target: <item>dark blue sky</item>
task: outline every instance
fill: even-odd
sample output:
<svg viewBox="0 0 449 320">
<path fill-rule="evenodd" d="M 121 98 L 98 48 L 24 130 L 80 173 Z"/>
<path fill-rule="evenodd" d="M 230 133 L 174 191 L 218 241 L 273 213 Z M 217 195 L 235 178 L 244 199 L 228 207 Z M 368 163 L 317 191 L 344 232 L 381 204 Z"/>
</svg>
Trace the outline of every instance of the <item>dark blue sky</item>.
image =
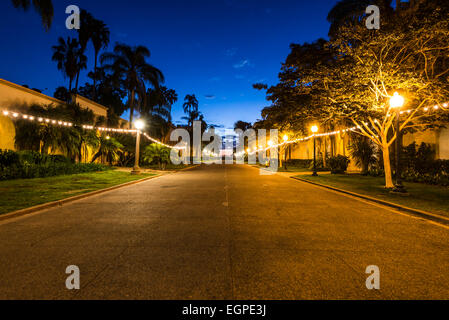
<svg viewBox="0 0 449 320">
<path fill-rule="evenodd" d="M 26 13 L 13 8 L 10 0 L 1 0 L 0 5 L 0 37 L 2 45 L 0 52 L 0 77 L 19 84 L 27 84 L 31 87 L 43 89 L 45 94 L 52 95 L 56 87 L 68 84 L 51 60 L 51 46 L 55 45 L 59 36 L 76 36 L 76 32 L 65 29 L 65 7 L 74 4 L 91 12 L 95 17 L 104 21 L 111 29 L 111 50 L 114 43 L 121 42 L 132 45 L 145 45 L 151 50 L 152 56 L 149 62 L 161 69 L 166 77 L 166 86 L 177 91 L 180 99 L 173 109 L 174 120 L 179 121 L 182 116 L 182 100 L 186 94 L 196 94 L 200 102 L 200 108 L 209 123 L 231 127 L 236 120 L 253 122 L 260 117 L 260 110 L 268 104 L 263 93 L 252 89 L 252 83 L 260 82 L 275 84 L 281 63 L 289 53 L 289 44 L 308 42 L 327 35 L 329 25 L 326 20 L 327 14 L 337 0 L 318 0 L 314 1 L 296 0 L 168 0 L 161 1 L 145 0 L 61 0 L 53 1 L 55 6 L 55 17 L 51 31 L 45 32 L 37 14 L 32 10 Z M 93 69 L 93 51 L 90 46 L 87 53 L 89 60 L 89 69 Z M 85 84 L 87 72 L 83 72 L 80 83 Z"/>
</svg>

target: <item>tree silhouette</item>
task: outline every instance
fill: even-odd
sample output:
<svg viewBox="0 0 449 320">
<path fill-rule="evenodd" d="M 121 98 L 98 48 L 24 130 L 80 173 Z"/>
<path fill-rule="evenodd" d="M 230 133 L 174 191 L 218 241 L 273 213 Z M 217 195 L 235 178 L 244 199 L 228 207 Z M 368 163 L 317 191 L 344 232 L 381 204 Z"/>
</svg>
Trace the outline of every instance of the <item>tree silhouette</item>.
<svg viewBox="0 0 449 320">
<path fill-rule="evenodd" d="M 124 86 L 128 93 L 128 101 L 130 112 L 130 129 L 132 126 L 135 107 L 135 97 L 137 92 L 145 94 L 146 90 L 145 82 L 149 82 L 155 89 L 164 81 L 164 77 L 161 71 L 155 67 L 147 63 L 145 60 L 151 56 L 149 49 L 143 46 L 137 46 L 133 47 L 123 44 L 116 44 L 112 53 L 104 53 L 101 57 L 101 63 L 104 64 L 105 69 L 110 70 L 123 80 Z"/>
<path fill-rule="evenodd" d="M 51 0 L 11 0 L 11 1 L 15 8 L 20 8 L 26 11 L 28 10 L 32 2 L 34 9 L 38 12 L 41 17 L 44 28 L 48 31 L 51 26 L 53 20 L 54 12 L 54 8 Z"/>
</svg>

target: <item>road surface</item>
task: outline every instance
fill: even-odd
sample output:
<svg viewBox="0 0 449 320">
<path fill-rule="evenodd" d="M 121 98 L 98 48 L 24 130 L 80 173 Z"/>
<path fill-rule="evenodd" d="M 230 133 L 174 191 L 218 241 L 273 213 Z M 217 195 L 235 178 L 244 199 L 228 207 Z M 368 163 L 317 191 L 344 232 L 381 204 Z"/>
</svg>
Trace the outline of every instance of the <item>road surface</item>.
<svg viewBox="0 0 449 320">
<path fill-rule="evenodd" d="M 166 176 L 85 199 L 63 206 L 0 224 L 0 299 L 445 299 L 449 298 L 449 229 L 375 205 L 278 175 L 260 175 L 258 169 L 248 166 L 206 166 Z M 68 265 L 76 265 L 80 268 L 81 289 L 69 291 L 65 285 Z M 369 265 L 378 265 L 380 272 L 380 290 L 368 290 L 365 283 L 368 276 L 365 272 Z"/>
</svg>

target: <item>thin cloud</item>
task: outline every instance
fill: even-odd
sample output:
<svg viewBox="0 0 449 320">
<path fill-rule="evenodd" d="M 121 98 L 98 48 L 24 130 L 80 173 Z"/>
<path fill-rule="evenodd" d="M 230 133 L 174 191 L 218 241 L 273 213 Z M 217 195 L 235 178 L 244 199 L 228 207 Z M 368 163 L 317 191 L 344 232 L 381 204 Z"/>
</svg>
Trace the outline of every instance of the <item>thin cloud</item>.
<svg viewBox="0 0 449 320">
<path fill-rule="evenodd" d="M 227 49 L 225 55 L 231 57 L 235 56 L 237 53 L 237 48 L 229 48 L 231 49 Z"/>
<path fill-rule="evenodd" d="M 205 98 L 208 100 L 213 100 L 217 97 L 214 95 L 205 95 Z"/>
<path fill-rule="evenodd" d="M 247 59 L 246 59 L 242 60 L 242 61 L 238 63 L 233 65 L 233 66 L 235 69 L 239 69 L 243 68 L 247 66 L 251 66 L 251 64 L 249 60 Z"/>
</svg>

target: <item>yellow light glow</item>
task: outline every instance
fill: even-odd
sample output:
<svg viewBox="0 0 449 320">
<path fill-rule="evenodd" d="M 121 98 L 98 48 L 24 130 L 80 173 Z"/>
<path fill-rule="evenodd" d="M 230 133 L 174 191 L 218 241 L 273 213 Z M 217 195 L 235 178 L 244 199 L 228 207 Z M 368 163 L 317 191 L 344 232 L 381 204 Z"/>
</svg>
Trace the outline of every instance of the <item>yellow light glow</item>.
<svg viewBox="0 0 449 320">
<path fill-rule="evenodd" d="M 403 106 L 405 101 L 403 97 L 396 92 L 395 92 L 393 96 L 390 100 L 390 104 L 391 108 L 399 108 Z"/>
<path fill-rule="evenodd" d="M 268 145 L 271 147 L 275 144 L 270 140 L 269 142 L 268 140 Z"/>
<path fill-rule="evenodd" d="M 317 133 L 318 131 L 318 126 L 315 125 L 311 127 L 312 134 L 313 133 Z"/>
<path fill-rule="evenodd" d="M 287 142 L 289 138 L 288 138 L 287 134 L 286 136 L 285 134 L 283 138 L 284 142 Z"/>
<path fill-rule="evenodd" d="M 143 120 L 138 120 L 134 122 L 134 125 L 136 129 L 141 130 L 145 127 L 145 124 Z"/>
</svg>

